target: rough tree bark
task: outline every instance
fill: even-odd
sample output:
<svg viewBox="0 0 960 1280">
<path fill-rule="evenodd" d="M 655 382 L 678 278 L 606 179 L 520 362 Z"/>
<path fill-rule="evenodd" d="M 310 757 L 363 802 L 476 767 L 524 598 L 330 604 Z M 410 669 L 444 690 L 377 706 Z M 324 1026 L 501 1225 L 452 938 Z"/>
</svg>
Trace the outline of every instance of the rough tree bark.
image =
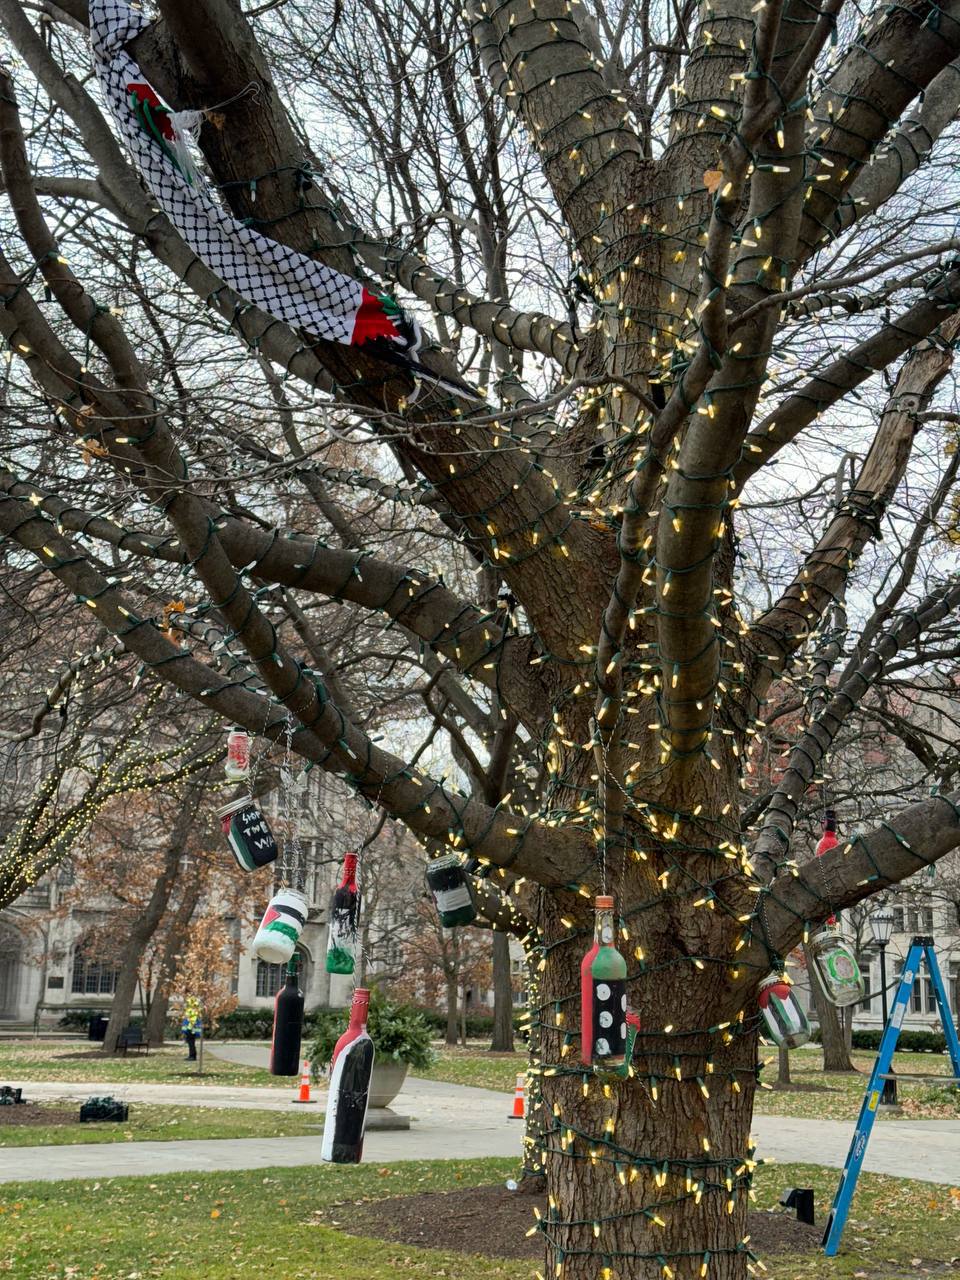
<svg viewBox="0 0 960 1280">
<path fill-rule="evenodd" d="M 495 929 L 492 934 L 492 958 L 494 1005 L 494 1019 L 493 1032 L 490 1047 L 491 1051 L 512 1052 L 514 1048 L 513 1021 L 513 995 L 509 941 L 508 934 Z"/>
</svg>

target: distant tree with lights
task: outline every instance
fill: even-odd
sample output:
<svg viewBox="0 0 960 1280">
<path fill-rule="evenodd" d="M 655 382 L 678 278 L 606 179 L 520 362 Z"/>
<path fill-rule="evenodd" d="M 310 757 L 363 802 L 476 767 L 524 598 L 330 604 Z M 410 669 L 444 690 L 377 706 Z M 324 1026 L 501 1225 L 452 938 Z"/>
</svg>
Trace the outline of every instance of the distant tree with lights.
<svg viewBox="0 0 960 1280">
<path fill-rule="evenodd" d="M 878 698 L 894 670 L 952 690 L 959 591 L 950 552 L 956 458 L 944 449 L 956 332 L 960 273 L 938 223 L 954 203 L 960 5 L 913 1 L 861 15 L 837 0 L 814 3 L 469 3 L 462 14 L 405 0 L 303 12 L 292 2 L 243 15 L 234 0 L 158 0 L 158 20 L 130 44 L 144 75 L 171 108 L 204 110 L 198 141 L 220 199 L 244 224 L 373 288 L 385 281 L 429 334 L 414 362 L 376 344 L 326 342 L 246 303 L 193 254 L 140 182 L 86 79 L 85 0 L 57 0 L 36 28 L 18 0 L 0 0 L 0 21 L 24 65 L 0 84 L 0 163 L 9 206 L 0 327 L 14 357 L 0 519 L 12 566 L 35 562 L 156 677 L 262 739 L 280 740 L 294 717 L 293 749 L 405 823 L 426 845 L 463 854 L 487 918 L 524 935 L 536 981 L 532 1036 L 544 1104 L 541 1149 L 554 1207 L 542 1224 L 549 1276 L 564 1280 L 741 1279 L 751 1264 L 744 1231 L 753 1160 L 748 1137 L 757 1078 L 757 985 L 817 924 L 960 846 L 958 797 L 916 790 L 866 831 L 817 860 L 795 828 L 838 784 L 830 765 L 833 741 Z M 630 1007 L 640 1018 L 630 1077 L 596 1076 L 579 1062 L 579 972 L 599 891 L 613 892 Z M 400 662 L 415 670 L 431 732 L 447 734 L 465 788 L 372 738 L 366 719 L 377 678 Z M 751 796 L 743 777 L 784 688 L 800 713 L 769 786 Z M 175 580 L 191 596 L 174 632 L 163 609 Z M 407 647 L 386 651 L 371 618 Z"/>
</svg>

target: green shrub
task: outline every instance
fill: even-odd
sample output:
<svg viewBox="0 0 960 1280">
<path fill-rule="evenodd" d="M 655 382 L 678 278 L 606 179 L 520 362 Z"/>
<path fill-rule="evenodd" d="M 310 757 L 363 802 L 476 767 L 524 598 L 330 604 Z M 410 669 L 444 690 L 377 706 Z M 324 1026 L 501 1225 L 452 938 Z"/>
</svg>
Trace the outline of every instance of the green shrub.
<svg viewBox="0 0 960 1280">
<path fill-rule="evenodd" d="M 375 1047 L 377 1059 L 403 1062 L 416 1069 L 427 1069 L 433 1064 L 434 1056 L 431 1046 L 432 1030 L 419 1010 L 411 1005 L 392 1001 L 374 989 L 371 994 L 367 1028 Z M 309 1050 L 311 1069 L 315 1078 L 329 1065 L 337 1040 L 347 1026 L 347 1010 L 313 1010 L 311 1015 L 314 1034 Z"/>
<path fill-rule="evenodd" d="M 466 1034 L 469 1039 L 481 1039 L 493 1037 L 493 1015 L 472 1013 L 466 1017 Z M 436 1009 L 417 1006 L 417 1010 L 430 1027 L 436 1037 L 442 1038 L 446 1031 L 446 1013 Z M 515 1034 L 521 1034 L 521 1024 L 526 1010 L 515 1009 L 512 1017 Z M 459 1033 L 460 1021 L 458 1016 L 457 1024 Z"/>
<path fill-rule="evenodd" d="M 79 1029 L 87 1032 L 91 1018 L 99 1016 L 109 1016 L 109 1008 L 94 1009 L 90 1008 L 79 1009 L 71 1008 L 65 1011 L 58 1021 L 58 1026 L 68 1029 Z"/>
<path fill-rule="evenodd" d="M 272 1036 L 273 1009 L 235 1009 L 219 1018 L 212 1039 L 266 1039 Z M 179 1022 L 176 1028 L 179 1032 Z"/>
<path fill-rule="evenodd" d="M 935 1032 L 920 1030 L 901 1030 L 896 1047 L 897 1052 L 935 1053 L 940 1055 L 946 1051 L 945 1035 L 941 1032 Z M 854 1029 L 852 1033 L 852 1049 L 874 1052 L 879 1050 L 883 1032 L 879 1029 Z M 812 1042 L 818 1044 L 822 1042 L 821 1028 L 814 1027 L 811 1037 Z"/>
</svg>

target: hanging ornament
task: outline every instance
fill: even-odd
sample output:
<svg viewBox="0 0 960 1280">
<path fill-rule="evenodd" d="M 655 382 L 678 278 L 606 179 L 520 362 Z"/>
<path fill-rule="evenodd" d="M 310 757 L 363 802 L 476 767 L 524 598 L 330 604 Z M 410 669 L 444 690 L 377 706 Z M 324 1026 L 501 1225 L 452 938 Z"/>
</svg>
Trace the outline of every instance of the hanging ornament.
<svg viewBox="0 0 960 1280">
<path fill-rule="evenodd" d="M 838 926 L 829 924 L 813 937 L 809 945 L 810 958 L 814 965 L 826 998 L 837 1007 L 846 1007 L 860 1002 L 865 997 L 865 984 L 857 961 L 853 942 L 843 934 Z"/>
<path fill-rule="evenodd" d="M 477 914 L 461 859 L 454 853 L 437 858 L 428 863 L 426 871 L 427 884 L 432 894 L 442 925 L 447 929 L 471 923 Z"/>
<path fill-rule="evenodd" d="M 828 808 L 824 810 L 823 825 L 823 833 L 815 849 L 815 855 L 818 859 L 837 846 L 839 842 L 836 833 L 837 826 L 835 810 Z M 827 919 L 827 923 L 831 925 L 836 923 L 836 915 L 830 915 Z"/>
<path fill-rule="evenodd" d="M 811 1032 L 807 1017 L 798 1000 L 793 987 L 785 975 L 773 972 L 761 982 L 758 993 L 758 1003 L 763 1022 L 763 1034 L 777 1046 L 789 1049 L 798 1048 L 809 1041 Z"/>
<path fill-rule="evenodd" d="M 264 816 L 255 800 L 248 794 L 231 801 L 216 811 L 224 833 L 239 866 L 246 871 L 251 871 L 275 861 L 278 856 L 278 847 Z"/>
<path fill-rule="evenodd" d="M 595 901 L 595 924 L 594 943 L 581 962 L 581 1056 L 584 1064 L 595 1068 L 615 1070 L 624 1066 L 626 1059 L 627 1026 L 626 1017 L 626 962 L 615 946 L 614 899 L 608 896 L 598 896 Z"/>
<path fill-rule="evenodd" d="M 366 1029 L 370 992 L 362 987 L 354 991 L 348 1028 L 339 1038 L 333 1052 L 329 1090 L 321 1150 L 321 1160 L 337 1163 L 360 1163 L 372 1070 L 375 1056 L 373 1043 Z"/>
<path fill-rule="evenodd" d="M 225 764 L 225 776 L 232 781 L 244 781 L 249 777 L 250 767 L 250 751 L 249 736 L 245 730 L 235 726 L 228 735 L 227 742 L 227 758 Z"/>
<path fill-rule="evenodd" d="M 297 956 L 293 954 L 288 963 L 285 984 L 276 994 L 269 1070 L 272 1075 L 295 1076 L 299 1073 L 301 1043 L 304 1012 L 304 992 L 299 988 Z"/>
<path fill-rule="evenodd" d="M 342 877 L 332 896 L 329 921 L 326 960 L 326 972 L 347 975 L 354 973 L 356 959 L 357 932 L 359 927 L 360 895 L 357 885 L 357 853 L 347 853 L 344 858 Z"/>
<path fill-rule="evenodd" d="M 285 964 L 290 960 L 307 918 L 308 908 L 306 898 L 297 890 L 282 888 L 271 898 L 253 942 L 253 951 L 258 958 L 268 963 Z"/>
</svg>

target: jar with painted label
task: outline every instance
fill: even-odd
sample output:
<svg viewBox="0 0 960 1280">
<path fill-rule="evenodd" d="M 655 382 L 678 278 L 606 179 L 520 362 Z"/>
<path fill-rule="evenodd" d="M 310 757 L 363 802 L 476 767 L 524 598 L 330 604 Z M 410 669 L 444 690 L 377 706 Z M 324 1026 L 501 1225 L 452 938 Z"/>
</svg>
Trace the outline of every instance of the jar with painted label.
<svg viewBox="0 0 960 1280">
<path fill-rule="evenodd" d="M 759 985 L 758 1002 L 762 1020 L 761 1033 L 779 1047 L 790 1049 L 798 1048 L 809 1041 L 811 1032 L 808 1020 L 792 986 L 784 975 L 773 972 Z"/>
<path fill-rule="evenodd" d="M 433 897 L 443 927 L 452 928 L 471 923 L 476 917 L 476 912 L 461 859 L 455 853 L 432 860 L 426 868 L 427 883 Z"/>
<path fill-rule="evenodd" d="M 857 961 L 853 943 L 835 926 L 828 926 L 815 935 L 809 943 L 809 953 L 826 998 L 837 1007 L 846 1007 L 860 1002 L 865 997 L 865 984 Z"/>
</svg>

